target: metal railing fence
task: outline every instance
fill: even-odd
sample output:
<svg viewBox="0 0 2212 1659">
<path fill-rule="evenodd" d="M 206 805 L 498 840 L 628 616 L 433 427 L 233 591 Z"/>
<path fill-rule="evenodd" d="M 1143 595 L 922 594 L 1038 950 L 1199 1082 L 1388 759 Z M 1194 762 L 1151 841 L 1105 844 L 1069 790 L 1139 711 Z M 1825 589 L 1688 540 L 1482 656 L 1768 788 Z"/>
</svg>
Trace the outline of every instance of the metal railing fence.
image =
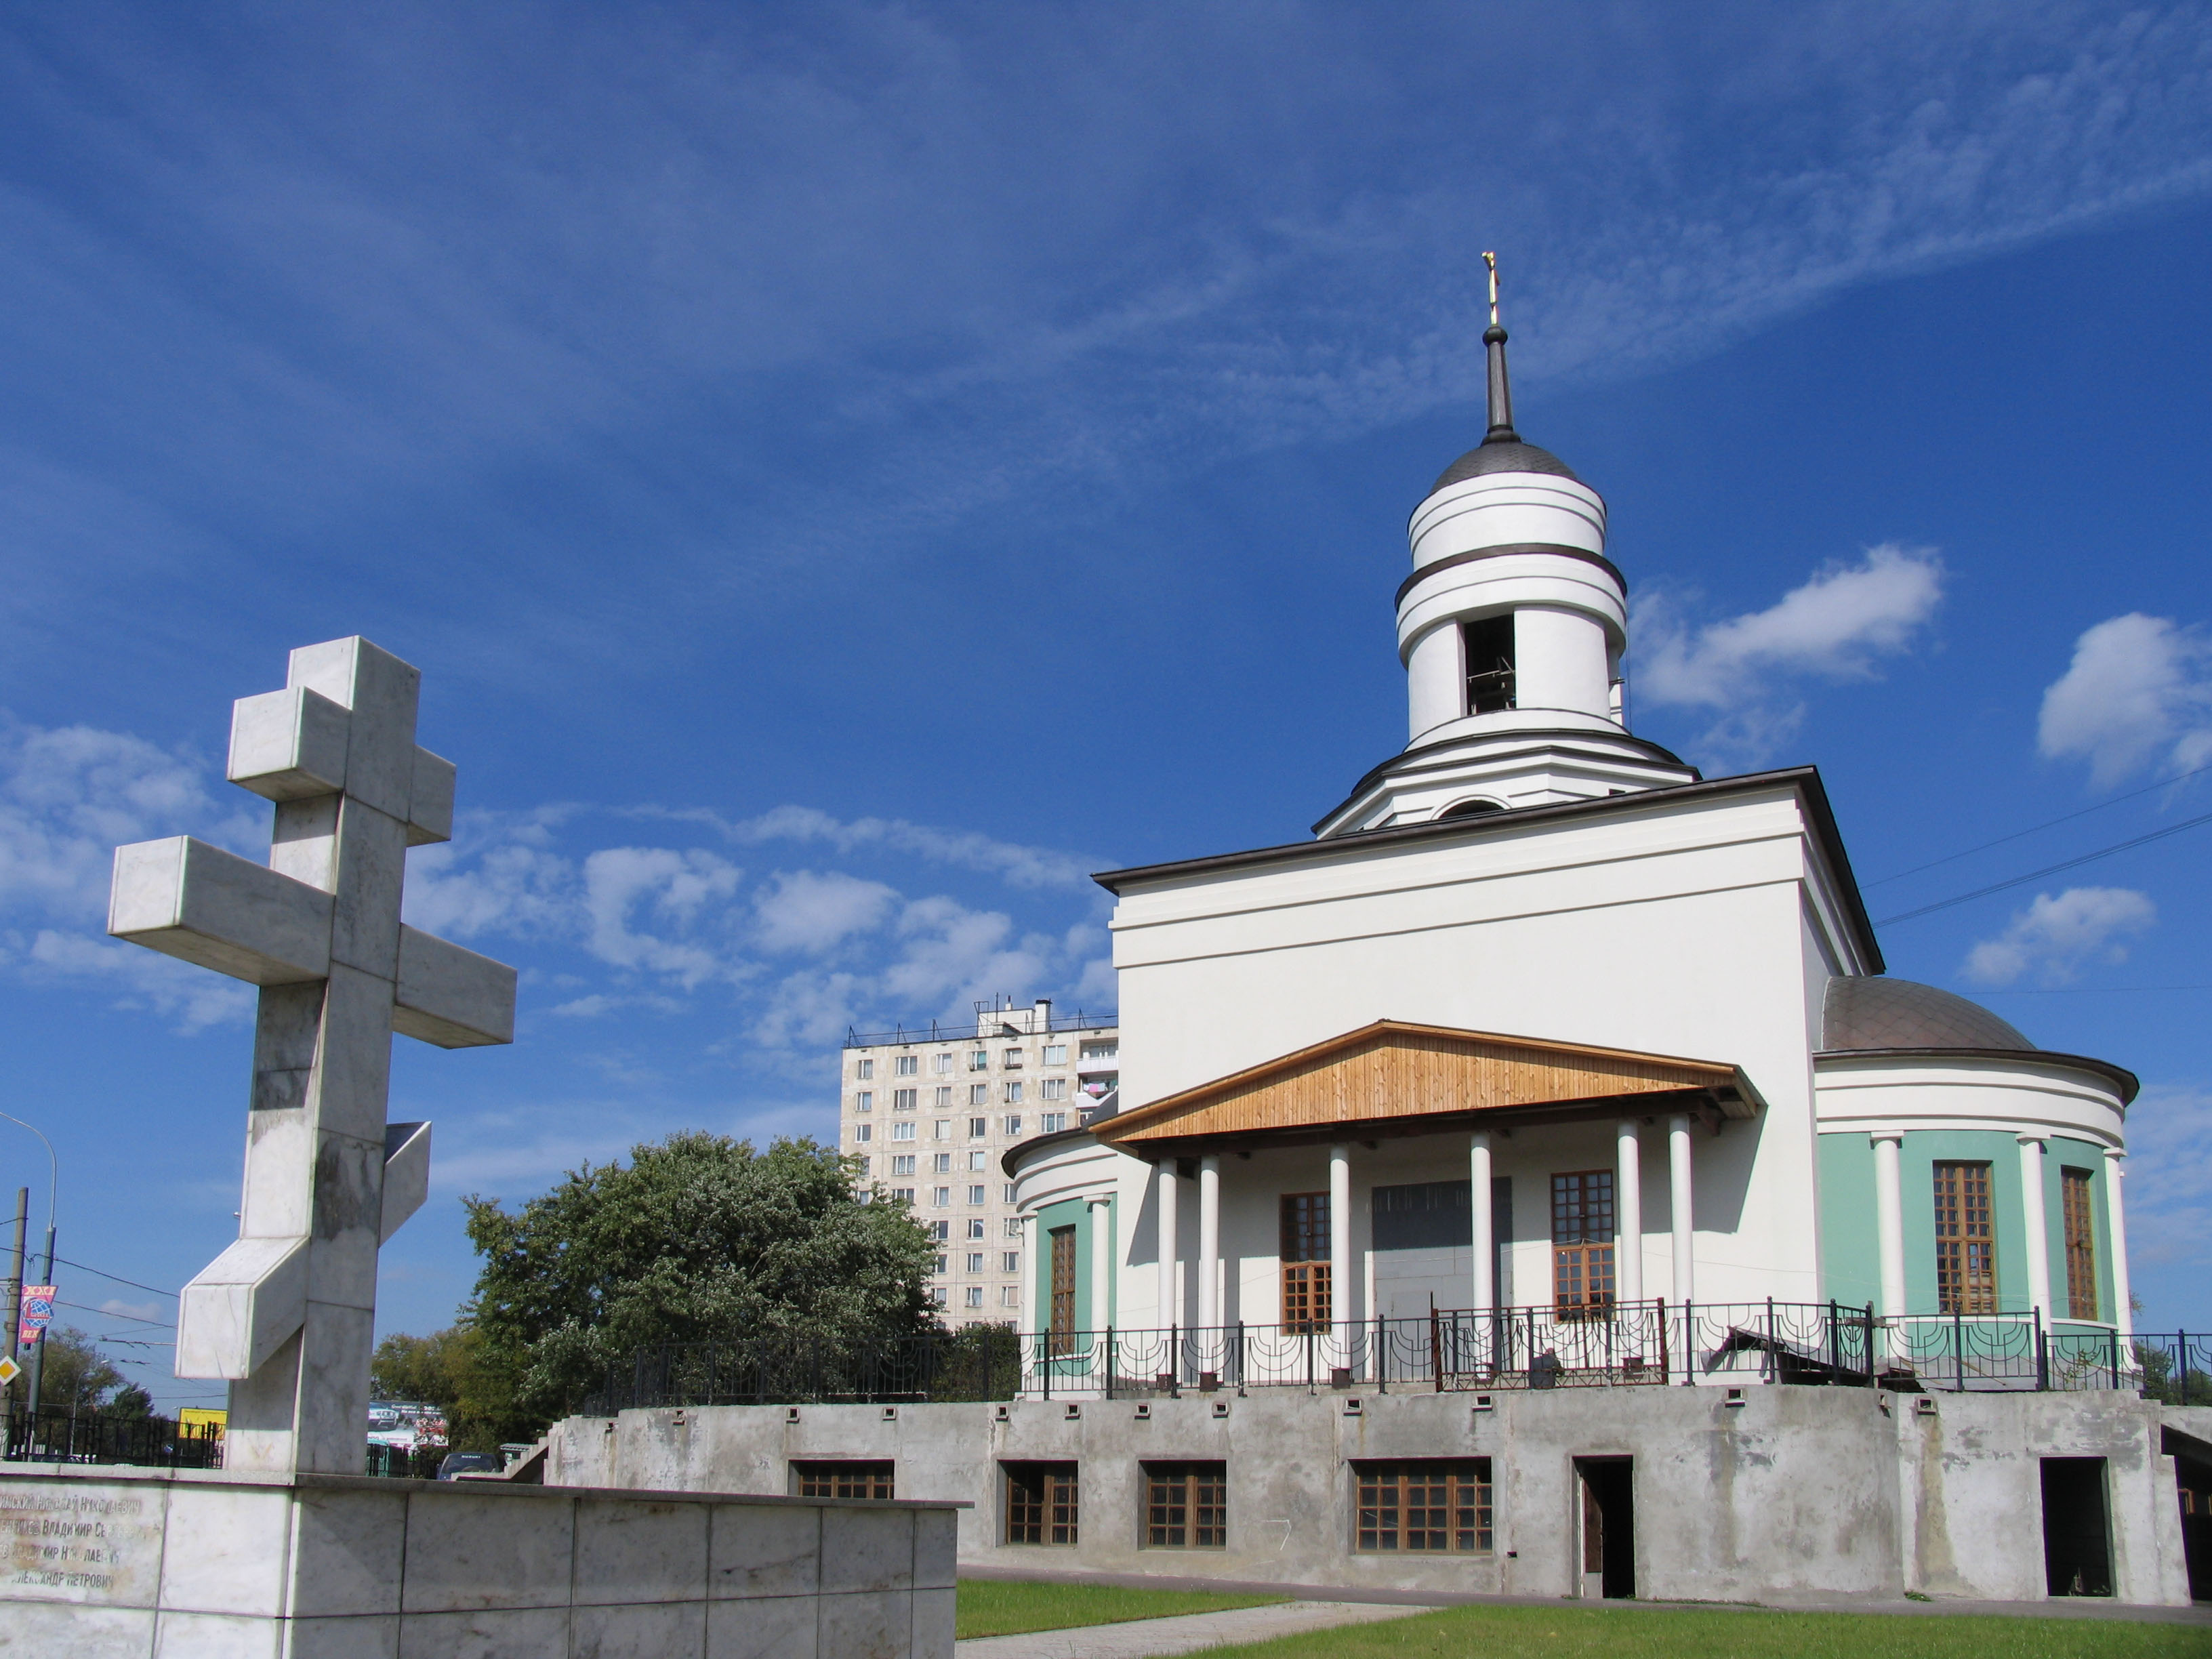
<svg viewBox="0 0 2212 1659">
<path fill-rule="evenodd" d="M 130 1417 L 63 1408 L 40 1409 L 34 1419 L 27 1407 L 14 1407 L 6 1418 L 5 1453 L 6 1461 L 128 1465 L 176 1468 L 210 1469 L 222 1466 L 222 1429 L 216 1424 L 181 1424 L 159 1416 Z"/>
</svg>

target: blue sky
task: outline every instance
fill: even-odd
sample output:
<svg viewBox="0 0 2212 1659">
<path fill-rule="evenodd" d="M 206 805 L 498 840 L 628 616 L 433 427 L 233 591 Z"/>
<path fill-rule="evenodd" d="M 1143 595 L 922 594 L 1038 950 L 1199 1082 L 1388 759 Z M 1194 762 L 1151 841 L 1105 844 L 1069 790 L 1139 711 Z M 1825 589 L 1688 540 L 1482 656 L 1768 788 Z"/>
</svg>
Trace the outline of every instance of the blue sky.
<svg viewBox="0 0 2212 1659">
<path fill-rule="evenodd" d="M 1815 761 L 1869 883 L 2074 811 L 2085 817 L 1869 890 L 1885 917 L 2212 811 L 2212 776 L 2131 793 L 2212 760 L 2212 618 L 2201 486 L 2212 374 L 2212 14 L 2202 6 L 1440 7 L 77 7 L 12 13 L 0 37 L 0 1030 L 11 1060 L 1 1108 L 40 1122 L 61 1148 L 63 1257 L 172 1290 L 232 1231 L 251 1006 L 242 991 L 100 937 L 109 847 L 185 830 L 252 848 L 258 804 L 219 781 L 229 701 L 278 685 L 289 646 L 360 631 L 425 670 L 424 741 L 460 763 L 461 834 L 413 857 L 414 916 L 524 969 L 519 1043 L 457 1055 L 398 1044 L 392 1113 L 437 1121 L 434 1201 L 385 1251 L 383 1328 L 442 1324 L 473 1279 L 456 1194 L 531 1195 L 569 1167 L 686 1124 L 763 1136 L 831 1125 L 835 1042 L 846 1028 L 957 1014 L 993 991 L 1111 1004 L 1097 868 L 1293 838 L 1403 737 L 1390 608 L 1413 500 L 1480 432 L 1479 250 L 1504 260 L 1522 427 L 1602 490 L 1639 610 L 1632 717 L 1709 772 Z M 1893 970 L 1984 996 L 2039 1041 L 2139 1070 L 2130 1213 L 2148 1322 L 2212 1324 L 2202 1243 L 2212 1217 L 2206 828 L 1884 930 Z M 69 1268 L 63 1297 L 158 1380 L 168 1300 Z M 9 1131 L 0 1182 L 44 1186 L 36 1143 Z"/>
</svg>

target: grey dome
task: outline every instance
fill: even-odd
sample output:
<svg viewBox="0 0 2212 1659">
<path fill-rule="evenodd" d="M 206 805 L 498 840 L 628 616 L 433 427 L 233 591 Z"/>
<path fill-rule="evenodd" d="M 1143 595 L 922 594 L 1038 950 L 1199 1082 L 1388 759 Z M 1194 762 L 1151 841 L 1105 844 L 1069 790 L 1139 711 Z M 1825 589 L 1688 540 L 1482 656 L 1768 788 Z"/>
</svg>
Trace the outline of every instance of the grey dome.
<svg viewBox="0 0 2212 1659">
<path fill-rule="evenodd" d="M 1832 977 L 1826 991 L 1820 1049 L 1825 1052 L 1901 1049 L 1971 1049 L 2025 1052 L 2037 1048 L 2008 1023 L 1981 1006 L 1938 988 L 1888 976 Z"/>
<path fill-rule="evenodd" d="M 1580 482 L 1576 474 L 1556 457 L 1543 449 L 1515 441 L 1488 441 L 1459 458 L 1437 479 L 1430 494 L 1461 482 L 1487 474 L 1512 471 L 1553 475 Z"/>
</svg>

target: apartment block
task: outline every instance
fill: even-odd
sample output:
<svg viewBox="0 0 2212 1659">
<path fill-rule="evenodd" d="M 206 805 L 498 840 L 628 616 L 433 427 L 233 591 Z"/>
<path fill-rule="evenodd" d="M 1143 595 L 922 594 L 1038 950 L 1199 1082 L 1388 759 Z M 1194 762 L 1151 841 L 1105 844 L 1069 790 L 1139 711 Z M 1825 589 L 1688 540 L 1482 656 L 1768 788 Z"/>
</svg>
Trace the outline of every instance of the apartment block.
<svg viewBox="0 0 2212 1659">
<path fill-rule="evenodd" d="M 1049 998 L 1020 1007 L 1001 996 L 976 1003 L 975 1024 L 848 1034 L 841 1062 L 840 1146 L 861 1159 L 861 1182 L 878 1200 L 904 1203 L 931 1233 L 939 1250 L 928 1287 L 947 1326 L 1018 1323 L 1023 1271 L 1021 1225 L 1000 1159 L 1008 1146 L 1079 1126 L 1107 1103 L 1119 1082 L 1117 1017 L 1109 1013 L 1056 1014 Z"/>
</svg>

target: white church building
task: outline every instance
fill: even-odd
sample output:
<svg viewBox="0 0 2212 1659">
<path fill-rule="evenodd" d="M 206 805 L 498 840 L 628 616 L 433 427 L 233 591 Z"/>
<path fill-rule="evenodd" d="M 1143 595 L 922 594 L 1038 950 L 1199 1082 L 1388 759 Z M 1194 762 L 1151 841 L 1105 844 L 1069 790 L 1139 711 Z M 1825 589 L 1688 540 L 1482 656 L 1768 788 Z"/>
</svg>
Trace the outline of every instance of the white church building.
<svg viewBox="0 0 2212 1659">
<path fill-rule="evenodd" d="M 642 1407 L 556 1425 L 548 1478 L 572 1484 L 801 1493 L 847 1480 L 878 1496 L 960 1500 L 963 1569 L 1100 1571 L 1392 1590 L 1781 1601 L 2087 1595 L 2176 1605 L 2212 1588 L 2212 1411 L 2148 1398 L 2130 1330 L 2122 1172 L 2135 1077 L 2106 1060 L 2042 1050 L 1992 1012 L 1937 988 L 1889 977 L 1818 774 L 1808 767 L 1713 780 L 1630 731 L 1622 684 L 1628 610 L 1598 493 L 1513 429 L 1502 329 L 1491 326 L 1488 436 L 1445 471 L 1411 517 L 1411 569 L 1395 594 L 1409 739 L 1318 820 L 1313 840 L 1109 872 L 1120 1006 L 1119 1091 L 1081 1124 L 1019 1141 L 1000 1158 L 1024 1236 L 1014 1332 L 954 1334 L 973 1369 L 832 1394 L 639 1393 Z"/>
</svg>

